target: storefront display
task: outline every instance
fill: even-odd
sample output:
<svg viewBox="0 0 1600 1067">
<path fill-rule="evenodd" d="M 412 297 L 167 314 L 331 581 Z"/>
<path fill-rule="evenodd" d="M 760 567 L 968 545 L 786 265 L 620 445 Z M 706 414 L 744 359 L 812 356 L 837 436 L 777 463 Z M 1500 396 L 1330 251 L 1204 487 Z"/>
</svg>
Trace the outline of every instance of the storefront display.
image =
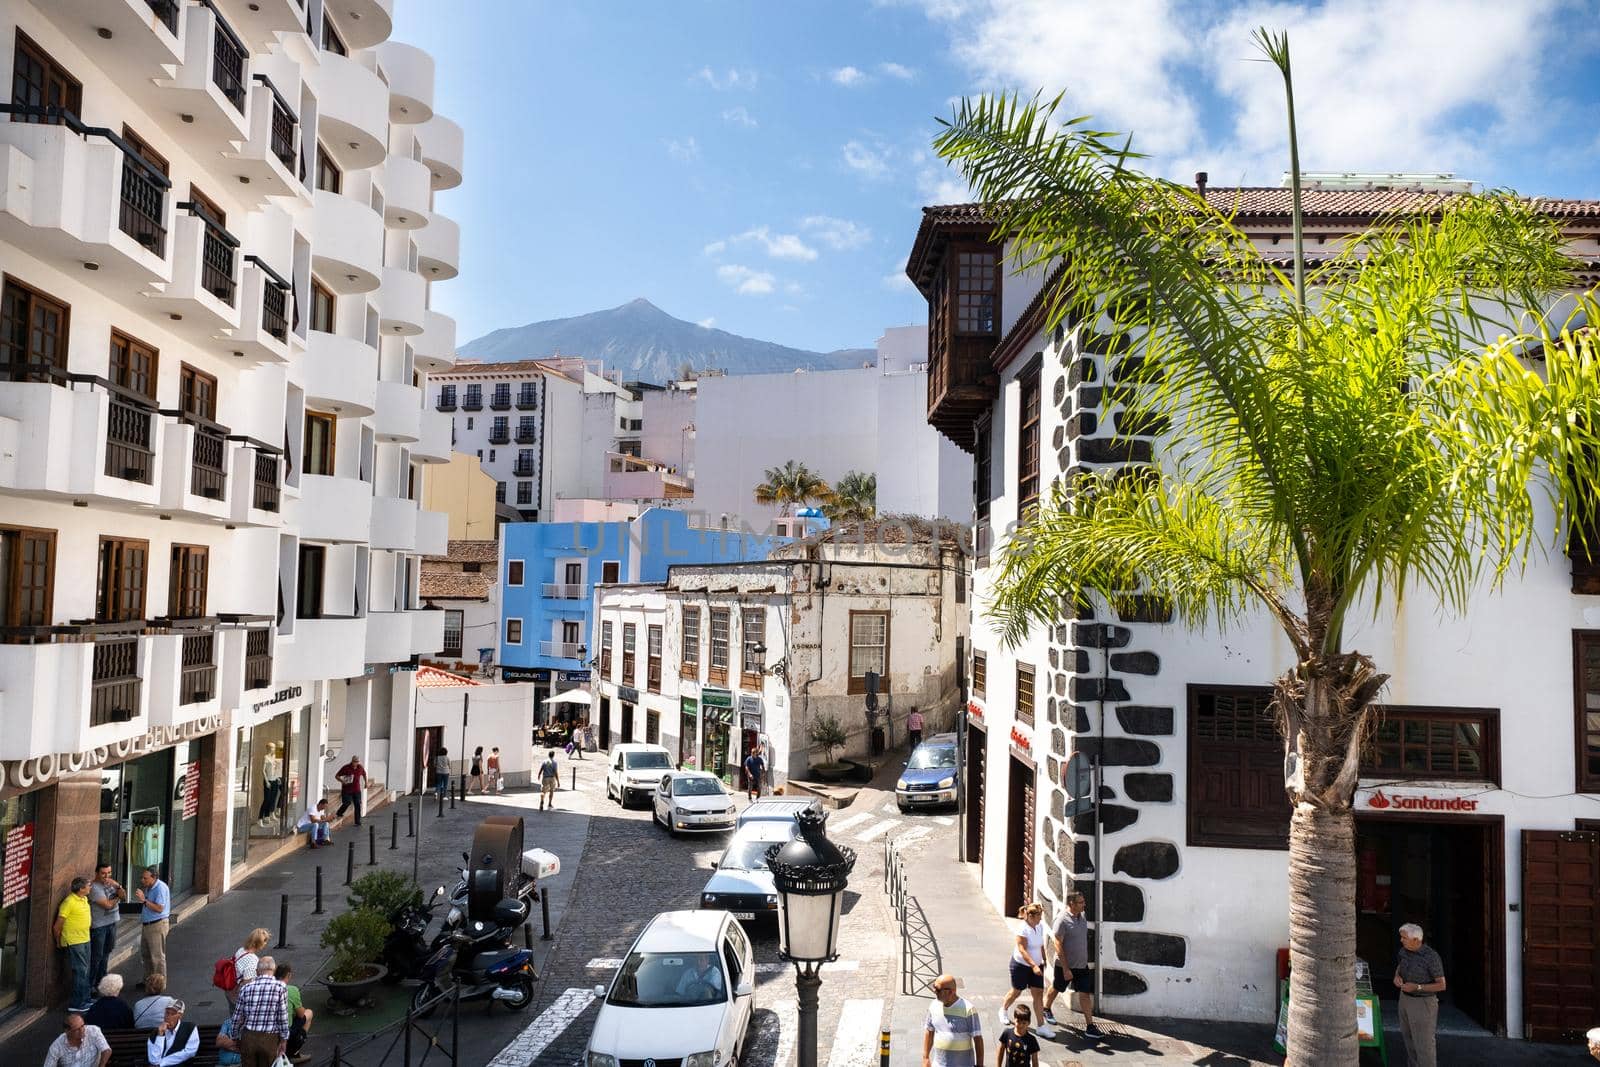
<svg viewBox="0 0 1600 1067">
<path fill-rule="evenodd" d="M 29 919 L 35 809 L 35 794 L 29 793 L 0 800 L 0 863 L 3 867 L 3 893 L 0 897 L 0 1013 L 20 1001 L 26 974 L 27 931 Z"/>
<path fill-rule="evenodd" d="M 704 719 L 701 743 L 701 768 L 731 783 L 731 773 L 741 762 L 736 759 L 729 760 L 735 714 L 733 706 L 733 694 L 727 690 L 708 688 L 702 691 L 702 703 Z"/>
<path fill-rule="evenodd" d="M 156 867 L 170 884 L 172 880 L 168 864 L 172 828 L 175 750 L 171 748 L 100 769 L 101 794 L 98 856 L 112 865 L 112 876 L 124 885 L 137 885 L 139 873 L 146 867 Z M 189 855 L 190 879 L 192 884 L 192 848 Z"/>
<path fill-rule="evenodd" d="M 301 809 L 307 755 L 305 749 L 310 708 L 305 707 L 292 711 L 287 711 L 252 728 L 239 728 L 233 771 L 233 865 L 249 862 L 251 844 L 271 845 L 292 834 Z"/>
<path fill-rule="evenodd" d="M 682 697 L 680 703 L 679 764 L 684 769 L 695 769 L 698 734 L 698 704 L 696 698 Z"/>
</svg>

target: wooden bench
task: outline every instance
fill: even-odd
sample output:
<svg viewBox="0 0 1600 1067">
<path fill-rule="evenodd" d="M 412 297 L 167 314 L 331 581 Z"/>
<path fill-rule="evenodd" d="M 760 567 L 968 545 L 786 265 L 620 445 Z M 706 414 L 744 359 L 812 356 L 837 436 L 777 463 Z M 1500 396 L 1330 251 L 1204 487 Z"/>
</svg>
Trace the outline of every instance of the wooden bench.
<svg viewBox="0 0 1600 1067">
<path fill-rule="evenodd" d="M 154 1031 L 148 1030 L 119 1029 L 102 1031 L 112 1051 L 109 1067 L 148 1067 L 148 1040 Z M 218 1062 L 219 1049 L 215 1046 L 220 1025 L 203 1025 L 198 1027 L 200 1038 L 200 1045 L 195 1057 L 187 1062 L 195 1067 L 214 1067 Z"/>
</svg>

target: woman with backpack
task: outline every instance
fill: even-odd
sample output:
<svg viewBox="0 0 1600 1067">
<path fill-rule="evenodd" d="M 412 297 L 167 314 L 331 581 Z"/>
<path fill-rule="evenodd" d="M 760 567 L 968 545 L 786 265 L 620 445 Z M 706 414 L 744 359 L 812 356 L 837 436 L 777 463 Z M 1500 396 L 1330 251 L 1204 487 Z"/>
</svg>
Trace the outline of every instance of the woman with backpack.
<svg viewBox="0 0 1600 1067">
<path fill-rule="evenodd" d="M 214 967 L 213 985 L 225 992 L 231 1005 L 236 1003 L 239 990 L 257 977 L 259 954 L 270 942 L 270 932 L 262 927 L 252 930 L 243 943 L 231 956 L 218 960 Z"/>
</svg>

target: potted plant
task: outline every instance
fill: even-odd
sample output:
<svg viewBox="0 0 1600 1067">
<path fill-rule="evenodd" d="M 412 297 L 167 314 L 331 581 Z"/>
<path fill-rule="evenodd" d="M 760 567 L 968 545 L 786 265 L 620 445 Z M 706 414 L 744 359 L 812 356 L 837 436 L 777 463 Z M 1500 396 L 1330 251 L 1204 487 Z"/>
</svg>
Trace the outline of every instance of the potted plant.
<svg viewBox="0 0 1600 1067">
<path fill-rule="evenodd" d="M 351 909 L 371 911 L 388 920 L 403 908 L 421 902 L 422 891 L 410 878 L 395 871 L 376 871 L 358 878 L 351 884 L 348 902 Z"/>
<path fill-rule="evenodd" d="M 333 999 L 347 1005 L 358 1005 L 386 974 L 386 968 L 376 961 L 381 958 L 390 927 L 385 917 L 369 909 L 356 909 L 335 917 L 321 935 L 321 946 L 333 952 L 332 967 L 324 980 Z"/>
<path fill-rule="evenodd" d="M 839 780 L 850 770 L 847 766 L 835 760 L 834 753 L 848 742 L 848 736 L 838 716 L 824 712 L 814 716 L 808 727 L 808 736 L 813 745 L 824 750 L 826 758 L 824 763 L 812 766 L 812 771 L 822 780 Z"/>
</svg>

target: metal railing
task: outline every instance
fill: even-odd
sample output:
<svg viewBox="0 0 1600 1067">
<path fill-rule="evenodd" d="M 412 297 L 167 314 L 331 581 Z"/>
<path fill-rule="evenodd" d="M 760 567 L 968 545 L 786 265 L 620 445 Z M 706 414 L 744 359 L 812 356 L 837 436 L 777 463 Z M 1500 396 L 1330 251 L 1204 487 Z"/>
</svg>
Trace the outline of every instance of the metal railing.
<svg viewBox="0 0 1600 1067">
<path fill-rule="evenodd" d="M 454 395 L 449 395 L 441 394 L 436 406 L 438 411 L 453 411 L 457 409 L 457 401 Z"/>
<path fill-rule="evenodd" d="M 246 634 L 244 685 L 245 689 L 258 689 L 270 685 L 272 676 L 271 628 L 258 627 L 249 629 Z"/>
<path fill-rule="evenodd" d="M 293 172 L 296 166 L 295 135 L 298 122 L 297 116 L 270 78 L 262 74 L 254 74 L 251 79 L 267 87 L 273 99 L 273 110 L 270 127 L 270 150 L 286 168 Z"/>
<path fill-rule="evenodd" d="M 106 437 L 104 472 L 107 476 L 147 484 L 152 484 L 154 463 L 153 438 L 154 417 L 157 412 L 155 405 L 140 395 L 102 379 L 98 383 L 110 393 Z"/>
<path fill-rule="evenodd" d="M 241 115 L 245 110 L 246 87 L 246 69 L 248 61 L 248 50 L 226 21 L 212 0 L 201 0 L 202 4 L 211 10 L 215 19 L 212 54 L 212 81 Z"/>
<path fill-rule="evenodd" d="M 176 37 L 178 31 L 179 5 L 176 0 L 146 0 L 146 2 L 159 21 Z"/>
<path fill-rule="evenodd" d="M 500 411 L 509 410 L 512 405 L 511 394 L 509 389 L 502 390 L 497 388 L 492 395 L 490 403 L 492 410 Z"/>
<path fill-rule="evenodd" d="M 531 426 L 523 426 L 519 425 L 515 432 L 515 441 L 519 444 L 529 444 L 536 443 L 538 439 L 537 430 Z"/>
<path fill-rule="evenodd" d="M 201 251 L 201 286 L 207 291 L 230 307 L 234 306 L 237 284 L 235 259 L 240 242 L 198 201 L 185 201 L 175 205 L 181 210 L 185 210 L 202 221 L 204 228 Z"/>
<path fill-rule="evenodd" d="M 514 467 L 514 476 L 519 477 L 531 477 L 534 473 L 534 467 L 531 461 L 527 462 L 518 461 Z"/>
<path fill-rule="evenodd" d="M 267 277 L 263 287 L 262 326 L 267 333 L 281 341 L 286 341 L 288 333 L 288 302 L 292 287 L 291 283 L 280 275 L 258 255 L 244 255 L 244 262 L 255 265 Z"/>
<path fill-rule="evenodd" d="M 524 410 L 533 409 L 537 407 L 537 392 L 532 389 L 522 389 L 517 395 L 515 402 L 516 408 Z"/>
<path fill-rule="evenodd" d="M 943 971 L 942 956 L 936 939 L 917 899 L 909 893 L 907 873 L 898 842 L 887 839 L 884 844 L 884 891 L 889 900 L 898 927 L 901 992 L 908 996 L 930 996 L 932 983 Z"/>
<path fill-rule="evenodd" d="M 227 473 L 226 466 L 228 428 L 197 415 L 185 412 L 163 410 L 162 414 L 194 427 L 194 435 L 190 492 L 194 495 L 221 501 L 225 495 Z"/>
<path fill-rule="evenodd" d="M 198 632 L 186 633 L 182 639 L 179 701 L 180 705 L 200 703 L 213 699 L 216 694 L 215 632 L 208 628 Z"/>
<path fill-rule="evenodd" d="M 550 657 L 578 660 L 582 656 L 579 650 L 582 646 L 578 643 L 558 642 L 546 641 L 541 643 L 541 654 Z"/>
<path fill-rule="evenodd" d="M 462 410 L 475 411 L 482 410 L 483 404 L 481 393 L 469 393 L 466 394 L 461 403 Z"/>
<path fill-rule="evenodd" d="M 510 432 L 508 428 L 500 427 L 490 429 L 489 442 L 492 444 L 506 444 L 510 442 Z"/>
</svg>

